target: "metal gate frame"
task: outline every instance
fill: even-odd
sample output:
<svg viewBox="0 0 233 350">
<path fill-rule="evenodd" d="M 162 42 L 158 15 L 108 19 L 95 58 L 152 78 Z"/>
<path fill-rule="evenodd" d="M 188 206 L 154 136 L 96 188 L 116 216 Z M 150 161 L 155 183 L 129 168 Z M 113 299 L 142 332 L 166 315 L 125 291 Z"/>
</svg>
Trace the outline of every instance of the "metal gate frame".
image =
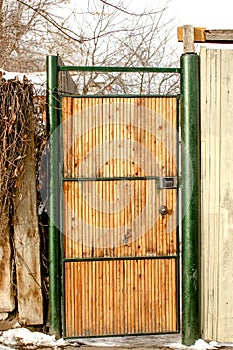
<svg viewBox="0 0 233 350">
<path fill-rule="evenodd" d="M 182 272 L 181 276 L 182 282 L 182 342 L 186 345 L 192 345 L 200 336 L 200 309 L 201 305 L 200 296 L 200 146 L 199 133 L 200 103 L 199 88 L 200 84 L 199 71 L 199 56 L 194 53 L 186 53 L 181 56 L 181 68 L 132 67 L 88 67 L 66 66 L 60 65 L 58 56 L 47 56 L 47 113 L 50 135 L 49 204 L 48 213 L 50 222 L 49 227 L 49 270 L 50 286 L 49 290 L 50 314 L 50 333 L 60 336 L 62 334 L 61 271 L 60 232 L 54 223 L 58 220 L 61 210 L 59 189 L 61 188 L 61 170 L 59 166 L 60 152 L 59 138 L 54 136 L 54 132 L 60 123 L 59 72 L 79 71 L 118 72 L 144 72 L 167 73 L 181 73 L 181 131 L 182 139 L 185 145 L 185 150 L 181 149 L 182 196 L 182 210 L 184 214 L 182 221 Z"/>
</svg>

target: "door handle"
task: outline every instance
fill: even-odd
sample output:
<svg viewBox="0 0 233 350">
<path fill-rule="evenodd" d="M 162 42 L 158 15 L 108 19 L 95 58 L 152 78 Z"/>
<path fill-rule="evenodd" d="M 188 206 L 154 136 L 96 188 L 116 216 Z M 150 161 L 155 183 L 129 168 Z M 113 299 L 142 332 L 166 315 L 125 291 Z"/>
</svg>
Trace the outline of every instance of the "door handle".
<svg viewBox="0 0 233 350">
<path fill-rule="evenodd" d="M 159 213 L 162 215 L 164 215 L 168 214 L 169 211 L 167 206 L 165 205 L 161 205 L 159 209 Z"/>
</svg>

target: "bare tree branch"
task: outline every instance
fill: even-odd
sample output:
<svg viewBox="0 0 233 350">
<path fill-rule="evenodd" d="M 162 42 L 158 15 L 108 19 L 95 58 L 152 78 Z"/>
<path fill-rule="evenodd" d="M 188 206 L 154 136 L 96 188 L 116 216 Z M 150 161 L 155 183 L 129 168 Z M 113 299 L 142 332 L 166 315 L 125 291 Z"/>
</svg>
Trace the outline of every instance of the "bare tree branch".
<svg viewBox="0 0 233 350">
<path fill-rule="evenodd" d="M 156 11 L 148 13 L 149 12 L 137 13 L 133 13 L 126 10 L 120 6 L 119 6 L 112 4 L 105 0 L 99 0 L 103 3 L 118 10 L 119 11 L 131 16 L 146 16 L 150 14 L 156 14 L 160 12 L 161 11 Z"/>
<path fill-rule="evenodd" d="M 173 28 L 172 20 L 165 20 L 165 14 L 170 0 L 163 0 L 164 4 L 152 11 L 145 10 L 141 13 L 132 12 L 122 6 L 119 0 L 114 2 L 114 5 L 107 0 L 95 0 L 87 1 L 81 4 L 76 4 L 76 9 L 63 11 L 66 0 L 0 0 L 1 23 L 0 30 L 0 66 L 5 69 L 16 69 L 23 72 L 44 69 L 45 65 L 45 55 L 59 53 L 65 63 L 71 65 L 93 65 L 112 66 L 116 65 L 129 66 L 154 66 L 169 65 L 175 61 L 174 48 L 170 48 L 169 42 L 170 38 L 170 33 Z M 76 74 L 75 78 L 78 83 L 79 93 L 118 93 L 122 92 L 129 93 L 168 91 L 177 89 L 177 80 L 175 76 L 170 78 L 149 73 L 141 74 L 82 72 Z M 105 91 L 110 84 L 113 90 Z"/>
<path fill-rule="evenodd" d="M 17 1 L 30 9 L 37 13 L 56 28 L 63 34 L 71 39 L 80 43 L 88 39 L 84 39 L 80 40 L 75 37 L 79 35 L 72 30 L 68 28 L 66 28 L 58 24 L 51 16 L 51 15 L 44 11 L 34 7 L 27 3 L 21 0 L 17 0 Z M 69 34 L 68 33 L 74 34 L 74 36 L 72 36 Z"/>
</svg>

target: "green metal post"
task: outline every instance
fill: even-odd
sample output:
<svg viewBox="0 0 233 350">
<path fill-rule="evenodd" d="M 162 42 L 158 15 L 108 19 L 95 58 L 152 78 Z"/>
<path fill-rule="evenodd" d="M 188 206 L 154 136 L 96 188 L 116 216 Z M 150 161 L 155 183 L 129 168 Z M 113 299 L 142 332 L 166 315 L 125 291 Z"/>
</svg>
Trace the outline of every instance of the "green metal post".
<svg viewBox="0 0 233 350">
<path fill-rule="evenodd" d="M 200 121 L 200 95 L 199 87 L 200 83 L 199 72 L 199 57 L 194 53 L 188 53 L 181 56 L 181 118 L 182 141 L 184 145 L 182 153 L 182 208 L 183 212 L 182 231 L 182 342 L 186 345 L 192 345 L 196 340 L 200 338 L 200 247 Z"/>
<path fill-rule="evenodd" d="M 50 333 L 59 336 L 61 335 L 61 300 L 60 296 L 61 292 L 60 257 L 60 236 L 58 227 L 59 209 L 59 190 L 60 186 L 59 181 L 59 133 L 55 131 L 59 125 L 59 108 L 60 106 L 58 94 L 58 56 L 47 56 L 47 113 L 50 131 L 50 148 L 49 171 L 50 175 L 49 184 L 49 206 L 48 210 L 49 218 L 49 294 L 50 324 Z"/>
</svg>

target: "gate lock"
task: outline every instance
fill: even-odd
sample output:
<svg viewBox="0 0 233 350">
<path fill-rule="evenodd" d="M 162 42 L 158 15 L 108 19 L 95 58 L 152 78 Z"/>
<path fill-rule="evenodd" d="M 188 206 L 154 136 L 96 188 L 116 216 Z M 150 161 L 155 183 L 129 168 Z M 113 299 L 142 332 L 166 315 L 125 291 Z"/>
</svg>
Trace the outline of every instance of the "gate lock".
<svg viewBox="0 0 233 350">
<path fill-rule="evenodd" d="M 174 176 L 160 176 L 162 177 L 158 177 L 157 188 L 160 189 L 174 189 L 178 187 L 178 177 Z"/>
</svg>

